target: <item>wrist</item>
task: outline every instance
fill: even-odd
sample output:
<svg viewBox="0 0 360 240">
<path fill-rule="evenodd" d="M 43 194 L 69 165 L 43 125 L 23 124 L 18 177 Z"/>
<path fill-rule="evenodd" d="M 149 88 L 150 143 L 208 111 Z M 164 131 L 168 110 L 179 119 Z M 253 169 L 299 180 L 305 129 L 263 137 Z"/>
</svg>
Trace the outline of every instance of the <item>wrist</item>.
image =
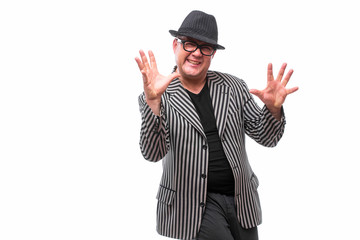
<svg viewBox="0 0 360 240">
<path fill-rule="evenodd" d="M 275 118 L 278 120 L 281 120 L 282 114 L 282 106 L 278 107 L 270 106 L 272 107 L 266 106 L 270 112 L 274 117 Z"/>
<path fill-rule="evenodd" d="M 161 102 L 161 98 L 159 99 L 152 99 L 150 100 L 146 98 L 146 102 L 151 109 L 154 114 L 158 116 L 160 116 L 160 110 Z"/>
</svg>

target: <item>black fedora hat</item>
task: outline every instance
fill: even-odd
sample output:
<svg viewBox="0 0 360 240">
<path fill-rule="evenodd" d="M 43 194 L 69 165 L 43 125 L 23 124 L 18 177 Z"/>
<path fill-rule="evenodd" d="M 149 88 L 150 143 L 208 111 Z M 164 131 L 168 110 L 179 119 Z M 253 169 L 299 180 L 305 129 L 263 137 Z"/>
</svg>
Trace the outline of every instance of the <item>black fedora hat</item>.
<svg viewBox="0 0 360 240">
<path fill-rule="evenodd" d="M 213 45 L 218 49 L 226 49 L 217 43 L 218 37 L 218 32 L 216 20 L 214 16 L 210 15 L 198 10 L 193 10 L 195 11 L 190 12 L 184 20 L 178 31 L 173 30 L 169 30 L 170 34 L 175 37 L 182 36 L 190 37 Z"/>
</svg>

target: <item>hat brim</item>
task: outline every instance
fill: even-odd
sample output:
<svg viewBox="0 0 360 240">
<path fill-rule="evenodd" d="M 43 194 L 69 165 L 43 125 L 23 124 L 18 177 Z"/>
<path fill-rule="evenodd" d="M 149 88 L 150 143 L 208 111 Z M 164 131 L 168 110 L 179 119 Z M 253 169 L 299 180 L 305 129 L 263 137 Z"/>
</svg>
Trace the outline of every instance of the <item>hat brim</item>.
<svg viewBox="0 0 360 240">
<path fill-rule="evenodd" d="M 182 36 L 190 37 L 195 39 L 201 41 L 208 43 L 214 46 L 215 46 L 216 49 L 224 50 L 225 48 L 213 40 L 203 36 L 202 35 L 191 32 L 191 33 L 177 31 L 173 30 L 169 30 L 169 33 L 173 36 L 175 37 Z"/>
</svg>

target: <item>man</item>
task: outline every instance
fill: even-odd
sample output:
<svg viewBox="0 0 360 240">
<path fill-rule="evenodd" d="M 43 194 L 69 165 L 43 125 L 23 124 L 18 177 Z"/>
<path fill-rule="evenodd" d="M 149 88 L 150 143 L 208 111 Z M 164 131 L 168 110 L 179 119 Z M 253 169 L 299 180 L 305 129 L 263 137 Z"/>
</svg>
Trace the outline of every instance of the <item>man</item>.
<svg viewBox="0 0 360 240">
<path fill-rule="evenodd" d="M 245 149 L 245 133 L 263 146 L 274 147 L 281 138 L 284 130 L 285 118 L 282 107 L 287 95 L 297 91 L 297 87 L 289 89 L 285 88 L 293 72 L 291 69 L 283 79 L 286 63 L 282 66 L 276 79 L 274 79 L 271 64 L 268 65 L 267 87 L 263 90 L 248 90 L 244 81 L 231 75 L 208 70 L 216 51 L 225 48 L 217 43 L 218 35 L 216 20 L 213 16 L 200 11 L 192 11 L 185 19 L 178 31 L 170 30 L 171 35 L 175 37 L 173 41 L 173 49 L 176 61 L 176 66 L 172 74 L 166 76 L 159 74 L 153 52 L 149 51 L 149 62 L 144 52 L 140 51 L 141 58 L 135 58 L 143 78 L 144 92 L 139 98 L 139 102 L 142 119 L 140 146 L 144 158 L 150 161 L 163 161 L 163 173 L 157 196 L 158 201 L 157 212 L 157 230 L 159 234 L 172 238 L 185 239 L 210 239 L 223 240 L 234 239 L 249 240 L 258 239 L 257 227 L 261 222 L 261 209 L 257 191 L 258 181 L 250 166 Z M 250 93 L 260 98 L 266 104 L 262 109 L 258 107 Z"/>
</svg>

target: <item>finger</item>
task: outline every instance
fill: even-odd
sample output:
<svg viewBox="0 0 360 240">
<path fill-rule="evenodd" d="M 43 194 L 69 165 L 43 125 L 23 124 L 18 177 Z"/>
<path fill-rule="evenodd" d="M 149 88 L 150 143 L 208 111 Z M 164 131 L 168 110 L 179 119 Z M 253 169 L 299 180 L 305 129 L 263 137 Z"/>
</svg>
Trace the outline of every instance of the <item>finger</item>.
<svg viewBox="0 0 360 240">
<path fill-rule="evenodd" d="M 260 98 L 261 98 L 262 94 L 263 93 L 259 90 L 255 89 L 250 89 L 249 92 L 254 95 Z"/>
<path fill-rule="evenodd" d="M 284 86 L 285 87 L 288 83 L 294 71 L 292 68 L 290 71 L 289 69 L 289 71 L 282 82 L 282 86 Z"/>
<path fill-rule="evenodd" d="M 172 74 L 170 74 L 171 81 L 172 80 L 176 78 L 179 78 L 180 76 L 181 75 L 177 72 L 173 72 Z"/>
<path fill-rule="evenodd" d="M 141 70 L 145 67 L 144 66 L 141 61 L 137 56 L 135 59 L 135 61 L 136 61 L 140 71 L 143 71 Z"/>
<path fill-rule="evenodd" d="M 298 87 L 294 87 L 290 89 L 285 90 L 287 91 L 287 94 L 291 94 L 295 92 L 299 89 Z"/>
<path fill-rule="evenodd" d="M 144 66 L 140 59 L 137 57 L 136 56 L 135 61 L 136 61 L 140 71 L 143 77 L 143 80 L 144 84 L 147 83 L 147 78 L 146 69 L 145 71 Z"/>
<path fill-rule="evenodd" d="M 151 67 L 157 69 L 157 65 L 156 62 L 155 57 L 152 51 L 151 50 L 147 53 L 149 54 L 150 62 Z"/>
<path fill-rule="evenodd" d="M 136 61 L 140 71 L 143 77 L 143 83 L 146 84 L 148 80 L 147 81 L 147 76 L 145 67 L 142 61 L 142 60 L 139 59 L 141 58 L 136 57 L 135 60 Z M 141 57 L 143 57 L 144 53 L 141 49 L 139 52 L 140 52 Z"/>
<path fill-rule="evenodd" d="M 167 86 L 176 78 L 180 77 L 180 74 L 176 72 L 173 73 L 168 76 L 167 76 L 166 80 L 166 84 Z"/>
<path fill-rule="evenodd" d="M 147 57 L 146 56 L 143 50 L 141 50 L 139 51 L 142 61 L 143 64 L 146 69 L 150 69 L 150 68 Z"/>
<path fill-rule="evenodd" d="M 274 79 L 273 74 L 272 65 L 270 62 L 268 65 L 267 75 L 267 79 L 268 83 L 269 81 L 273 81 Z"/>
<path fill-rule="evenodd" d="M 285 63 L 283 63 L 282 67 L 281 67 L 276 79 L 276 81 L 281 81 L 283 77 L 287 64 Z"/>
</svg>

